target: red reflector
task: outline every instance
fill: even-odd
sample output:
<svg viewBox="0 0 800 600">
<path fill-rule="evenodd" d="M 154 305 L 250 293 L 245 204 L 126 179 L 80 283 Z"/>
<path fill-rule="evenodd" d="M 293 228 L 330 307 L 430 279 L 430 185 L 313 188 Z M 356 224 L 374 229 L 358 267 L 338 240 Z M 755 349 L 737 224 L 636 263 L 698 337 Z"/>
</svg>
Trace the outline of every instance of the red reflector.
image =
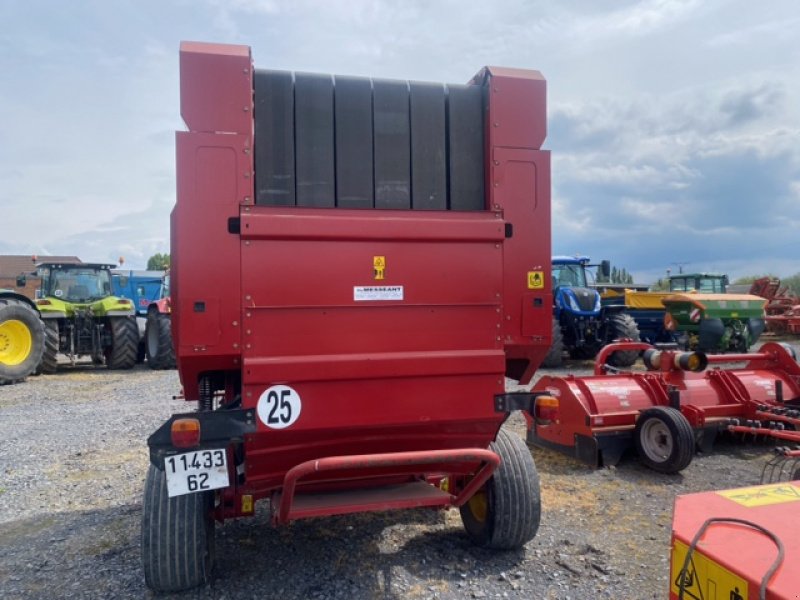
<svg viewBox="0 0 800 600">
<path fill-rule="evenodd" d="M 182 448 L 193 447 L 199 445 L 200 439 L 200 425 L 199 420 L 191 418 L 185 418 L 181 419 L 176 419 L 171 426 L 171 438 L 173 446 Z"/>
<path fill-rule="evenodd" d="M 121 298 L 123 299 L 118 299 L 118 304 L 121 304 L 126 305 L 131 304 L 131 301 L 127 299 Z"/>
<path fill-rule="evenodd" d="M 41 306 L 46 305 L 50 305 L 52 304 L 50 300 L 45 299 L 41 299 L 36 301 L 36 304 Z"/>
</svg>

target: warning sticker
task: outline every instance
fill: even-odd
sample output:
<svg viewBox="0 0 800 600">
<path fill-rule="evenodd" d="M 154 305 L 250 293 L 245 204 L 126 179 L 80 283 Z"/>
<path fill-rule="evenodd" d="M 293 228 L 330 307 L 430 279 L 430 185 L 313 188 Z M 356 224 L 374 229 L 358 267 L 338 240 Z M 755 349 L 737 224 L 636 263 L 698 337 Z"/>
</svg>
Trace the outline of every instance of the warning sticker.
<svg viewBox="0 0 800 600">
<path fill-rule="evenodd" d="M 682 589 L 684 599 L 703 600 L 748 600 L 748 584 L 745 580 L 725 568 L 695 549 L 691 555 L 689 562 L 684 571 L 684 566 L 689 546 L 675 539 L 672 552 L 671 569 L 671 592 L 678 598 Z"/>
<path fill-rule="evenodd" d="M 745 507 L 753 507 L 792 502 L 800 501 L 800 488 L 789 483 L 783 483 L 779 484 L 767 485 L 720 491 L 716 493 Z"/>
<path fill-rule="evenodd" d="M 403 286 L 356 286 L 354 289 L 354 301 L 381 301 L 404 300 L 404 290 Z"/>
<path fill-rule="evenodd" d="M 383 256 L 373 256 L 373 266 L 374 278 L 377 280 L 381 280 L 385 279 L 386 258 Z"/>
<path fill-rule="evenodd" d="M 543 271 L 532 271 L 527 273 L 527 285 L 528 289 L 544 289 L 544 276 Z"/>
</svg>

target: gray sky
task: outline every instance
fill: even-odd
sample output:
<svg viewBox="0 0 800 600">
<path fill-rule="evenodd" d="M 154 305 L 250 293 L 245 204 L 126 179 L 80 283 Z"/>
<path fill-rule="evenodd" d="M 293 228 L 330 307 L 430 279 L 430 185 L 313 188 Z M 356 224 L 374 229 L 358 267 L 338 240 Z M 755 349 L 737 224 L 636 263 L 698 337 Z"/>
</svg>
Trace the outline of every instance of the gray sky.
<svg viewBox="0 0 800 600">
<path fill-rule="evenodd" d="M 461 83 L 487 64 L 538 69 L 548 78 L 548 147 L 553 153 L 553 253 L 587 254 L 629 269 L 639 281 L 650 282 L 681 262 L 686 270 L 720 270 L 736 276 L 769 272 L 784 276 L 800 272 L 800 10 L 797 0 L 657 0 L 602 2 L 579 0 L 552 2 L 525 0 L 330 1 L 228 0 L 55 2 L 0 0 L 0 253 L 75 254 L 88 261 L 113 261 L 124 255 L 128 268 L 143 268 L 150 254 L 169 251 L 169 213 L 174 203 L 174 130 L 183 128 L 178 111 L 178 46 L 181 39 L 250 44 L 256 67 Z"/>
</svg>

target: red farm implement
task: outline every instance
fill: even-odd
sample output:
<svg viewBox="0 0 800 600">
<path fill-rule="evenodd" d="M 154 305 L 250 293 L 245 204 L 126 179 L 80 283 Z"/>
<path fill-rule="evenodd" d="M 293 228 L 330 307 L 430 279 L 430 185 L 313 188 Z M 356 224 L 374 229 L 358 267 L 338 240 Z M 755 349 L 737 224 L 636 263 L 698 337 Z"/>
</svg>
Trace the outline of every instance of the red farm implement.
<svg viewBox="0 0 800 600">
<path fill-rule="evenodd" d="M 765 343 L 757 353 L 718 355 L 658 349 L 647 344 L 630 342 L 608 345 L 596 359 L 594 377 L 541 377 L 532 390 L 538 393 L 532 415 L 527 415 L 529 426 L 528 438 L 531 443 L 559 450 L 596 466 L 616 464 L 624 452 L 634 445 L 643 463 L 654 469 L 665 473 L 679 472 L 691 462 L 696 446 L 709 451 L 718 432 L 724 431 L 768 437 L 788 443 L 800 443 L 800 368 L 790 347 L 775 342 Z M 612 352 L 642 350 L 646 372 L 607 373 L 606 359 Z M 720 368 L 720 363 L 744 362 L 744 367 Z M 792 456 L 783 454 L 784 462 Z"/>
<path fill-rule="evenodd" d="M 538 72 L 487 67 L 464 86 L 254 70 L 248 47 L 183 42 L 181 49 L 181 113 L 189 131 L 177 133 L 177 204 L 172 214 L 171 325 L 184 395 L 198 410 L 173 416 L 148 439 L 151 464 L 145 488 L 142 550 L 146 582 L 155 590 L 179 590 L 204 583 L 210 577 L 215 522 L 254 515 L 256 502 L 267 501 L 273 525 L 307 517 L 412 507 L 459 507 L 468 535 L 477 543 L 496 548 L 518 548 L 535 535 L 539 520 L 539 487 L 533 459 L 522 440 L 500 429 L 511 410 L 531 410 L 535 395 L 504 394 L 504 375 L 528 382 L 550 346 L 550 154 L 540 148 L 545 136 L 545 82 Z"/>
<path fill-rule="evenodd" d="M 800 482 L 790 482 L 700 493 L 677 497 L 674 505 L 669 594 L 669 600 L 796 600 L 800 589 L 800 571 L 796 568 L 800 557 L 800 525 L 796 517 L 800 501 Z"/>
<path fill-rule="evenodd" d="M 754 281 L 749 293 L 755 295 L 763 297 L 768 301 L 765 308 L 767 332 L 778 335 L 800 335 L 800 298 L 787 287 L 781 287 L 781 280 L 773 277 L 764 277 Z"/>
</svg>

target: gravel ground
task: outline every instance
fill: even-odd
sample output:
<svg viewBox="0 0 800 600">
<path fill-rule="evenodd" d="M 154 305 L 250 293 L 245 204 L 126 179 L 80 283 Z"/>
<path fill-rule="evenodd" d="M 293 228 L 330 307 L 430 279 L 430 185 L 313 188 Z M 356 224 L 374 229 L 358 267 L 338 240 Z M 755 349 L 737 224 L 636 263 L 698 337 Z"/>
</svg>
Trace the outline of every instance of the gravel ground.
<svg viewBox="0 0 800 600">
<path fill-rule="evenodd" d="M 681 475 L 664 476 L 640 466 L 634 457 L 627 457 L 615 468 L 594 470 L 552 452 L 532 449 L 541 477 L 543 514 L 539 535 L 520 552 L 497 553 L 473 547 L 463 532 L 457 511 L 412 511 L 335 517 L 296 522 L 282 529 L 270 528 L 263 507 L 257 518 L 227 523 L 217 529 L 217 578 L 211 586 L 176 596 L 188 598 L 409 598 L 646 599 L 667 597 L 672 503 L 677 494 L 757 484 L 764 461 L 771 455 L 770 446 L 721 441 L 710 455 L 699 455 Z M 176 371 L 156 372 L 140 366 L 130 372 L 112 372 L 81 365 L 0 390 L 0 598 L 152 598 L 144 585 L 139 556 L 139 528 L 143 479 L 147 463 L 146 437 L 173 412 L 187 409 L 183 402 L 169 399 L 179 388 Z M 588 374 L 588 363 L 576 363 L 558 373 Z M 524 420 L 516 414 L 507 426 L 524 435 Z"/>
</svg>

